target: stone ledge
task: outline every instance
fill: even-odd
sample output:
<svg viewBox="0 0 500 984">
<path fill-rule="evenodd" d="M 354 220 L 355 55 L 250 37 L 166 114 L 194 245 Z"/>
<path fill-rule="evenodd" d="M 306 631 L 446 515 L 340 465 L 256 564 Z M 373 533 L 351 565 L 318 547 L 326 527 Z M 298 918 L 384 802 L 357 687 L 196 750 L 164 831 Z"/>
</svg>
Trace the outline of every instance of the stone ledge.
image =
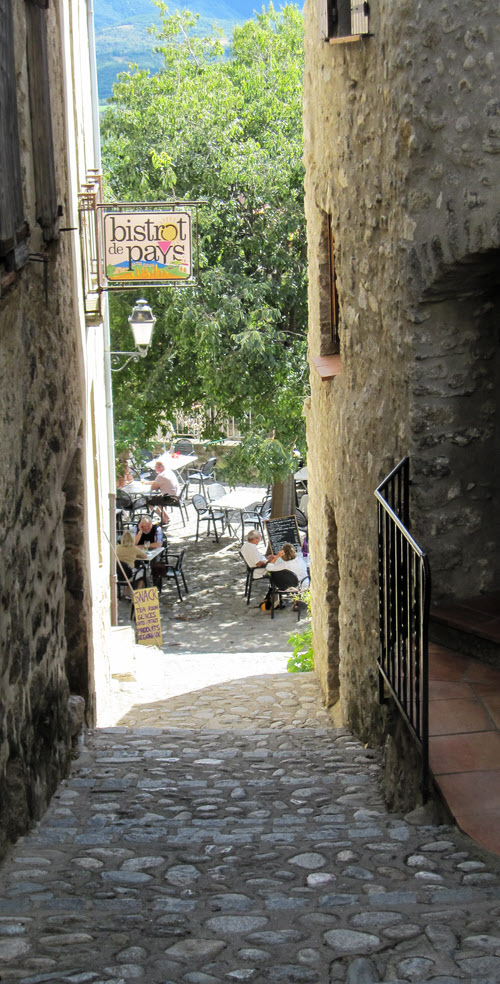
<svg viewBox="0 0 500 984">
<path fill-rule="evenodd" d="M 342 372 L 342 363 L 340 355 L 331 355 L 315 357 L 311 360 L 322 380 L 328 380 L 333 378 Z"/>
<path fill-rule="evenodd" d="M 332 38 L 327 39 L 330 45 L 336 44 L 340 44 L 360 41 L 368 35 L 356 34 L 354 35 L 348 35 L 340 37 Z"/>
</svg>

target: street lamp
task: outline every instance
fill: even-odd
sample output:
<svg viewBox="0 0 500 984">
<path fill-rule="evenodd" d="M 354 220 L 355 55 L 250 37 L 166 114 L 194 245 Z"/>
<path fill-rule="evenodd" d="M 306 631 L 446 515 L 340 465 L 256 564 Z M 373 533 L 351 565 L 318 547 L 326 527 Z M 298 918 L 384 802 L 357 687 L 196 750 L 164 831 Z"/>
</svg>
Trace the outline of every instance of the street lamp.
<svg viewBox="0 0 500 984">
<path fill-rule="evenodd" d="M 152 335 L 156 318 L 153 314 L 150 307 L 144 299 L 138 299 L 128 320 L 131 327 L 137 351 L 133 352 L 110 352 L 111 360 L 117 367 L 115 368 L 111 367 L 113 372 L 120 371 L 126 367 L 130 361 L 138 362 L 140 358 L 144 358 L 147 354 L 152 339 Z M 125 362 L 120 366 L 118 366 L 119 359 L 124 356 L 127 357 Z"/>
</svg>

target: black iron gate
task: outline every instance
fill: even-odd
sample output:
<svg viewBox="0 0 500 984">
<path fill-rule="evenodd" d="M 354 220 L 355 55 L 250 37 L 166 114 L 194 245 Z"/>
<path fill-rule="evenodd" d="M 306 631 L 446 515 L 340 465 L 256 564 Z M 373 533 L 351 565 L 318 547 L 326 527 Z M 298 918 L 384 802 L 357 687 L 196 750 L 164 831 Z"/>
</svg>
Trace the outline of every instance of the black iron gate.
<svg viewBox="0 0 500 984">
<path fill-rule="evenodd" d="M 409 460 L 407 456 L 397 465 L 376 490 L 378 518 L 379 608 L 380 649 L 379 662 L 379 700 L 384 701 L 385 685 L 389 688 L 391 694 L 421 750 L 422 762 L 422 789 L 424 801 L 428 792 L 428 627 L 430 600 L 430 571 L 427 557 L 409 533 Z"/>
</svg>

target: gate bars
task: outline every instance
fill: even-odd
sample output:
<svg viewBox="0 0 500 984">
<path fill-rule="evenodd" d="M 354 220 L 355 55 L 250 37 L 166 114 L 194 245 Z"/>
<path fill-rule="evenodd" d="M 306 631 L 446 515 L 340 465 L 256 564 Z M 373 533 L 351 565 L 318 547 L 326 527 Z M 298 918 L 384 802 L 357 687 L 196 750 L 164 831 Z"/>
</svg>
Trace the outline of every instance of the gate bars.
<svg viewBox="0 0 500 984">
<path fill-rule="evenodd" d="M 421 752 L 422 766 L 422 792 L 424 803 L 428 795 L 429 771 L 428 698 L 428 628 L 431 584 L 429 563 L 426 555 L 409 533 L 409 458 L 405 456 L 376 489 L 378 524 L 379 611 L 380 653 L 378 662 L 379 674 L 379 702 L 384 703 L 384 685 L 386 684 Z"/>
</svg>

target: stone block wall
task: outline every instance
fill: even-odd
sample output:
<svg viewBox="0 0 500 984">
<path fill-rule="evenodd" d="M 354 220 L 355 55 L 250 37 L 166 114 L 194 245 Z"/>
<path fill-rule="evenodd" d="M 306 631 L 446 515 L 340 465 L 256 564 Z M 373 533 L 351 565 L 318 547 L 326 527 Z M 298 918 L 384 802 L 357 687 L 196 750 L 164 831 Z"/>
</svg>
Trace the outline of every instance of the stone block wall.
<svg viewBox="0 0 500 984">
<path fill-rule="evenodd" d="M 82 472 L 75 473 L 75 457 L 81 452 L 84 398 L 84 373 L 73 249 L 66 233 L 62 233 L 46 244 L 37 221 L 27 80 L 25 3 L 13 0 L 21 157 L 25 214 L 30 227 L 29 250 L 33 258 L 13 274 L 0 262 L 0 518 L 1 596 L 0 627 L 0 855 L 43 811 L 58 782 L 67 772 L 71 751 L 71 727 L 68 709 L 70 682 L 84 698 L 88 696 L 88 634 L 90 605 L 86 572 L 85 497 Z M 47 13 L 50 44 L 50 71 L 57 192 L 63 218 L 70 215 L 67 152 L 62 77 L 64 59 L 62 54 L 59 3 L 52 3 Z M 70 534 L 69 514 L 77 517 L 79 535 L 74 541 Z M 77 607 L 68 614 L 67 591 L 77 599 Z M 78 652 L 79 668 L 74 670 L 74 650 Z M 1 175 L 3 194 L 9 177 Z"/>
<path fill-rule="evenodd" d="M 382 0 L 371 8 L 370 37 L 358 42 L 330 44 L 321 39 L 319 0 L 306 0 L 304 120 L 309 272 L 309 337 L 312 399 L 308 415 L 310 544 L 313 564 L 313 622 L 317 668 L 328 705 L 340 699 L 344 718 L 365 741 L 383 741 L 387 724 L 377 699 L 378 608 L 375 488 L 401 457 L 410 454 L 412 473 L 412 530 L 431 560 L 436 598 L 462 595 L 492 586 L 498 569 L 498 481 L 494 463 L 499 430 L 496 388 L 498 345 L 494 328 L 498 313 L 500 202 L 497 177 L 500 128 L 497 75 L 499 8 L 475 0 L 465 8 L 453 0 Z M 330 381 L 320 378 L 312 359 L 325 354 L 325 311 L 331 286 L 323 233 L 329 215 L 334 236 L 341 370 Z"/>
</svg>

